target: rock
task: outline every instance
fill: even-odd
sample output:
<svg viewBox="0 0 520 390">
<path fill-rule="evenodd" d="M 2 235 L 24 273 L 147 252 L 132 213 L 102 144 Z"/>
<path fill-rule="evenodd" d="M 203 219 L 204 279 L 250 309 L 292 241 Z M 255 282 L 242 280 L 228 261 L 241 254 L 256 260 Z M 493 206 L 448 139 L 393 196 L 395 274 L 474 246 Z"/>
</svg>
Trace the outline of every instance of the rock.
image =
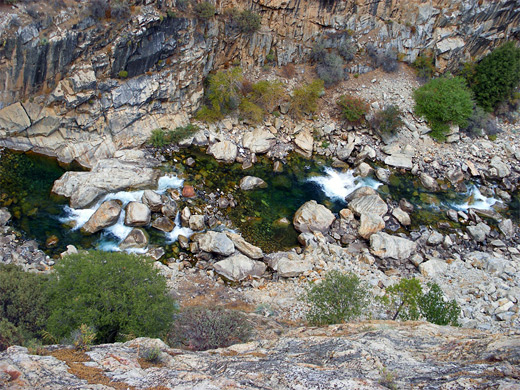
<svg viewBox="0 0 520 390">
<path fill-rule="evenodd" d="M 267 267 L 263 262 L 253 260 L 241 254 L 237 254 L 214 264 L 213 267 L 216 273 L 231 281 L 235 281 L 236 282 L 241 281 L 249 277 L 258 278 L 263 275 Z"/>
<path fill-rule="evenodd" d="M 227 236 L 225 233 L 220 233 L 212 231 L 208 231 L 208 232 L 194 236 L 193 240 L 197 242 L 199 246 L 200 250 L 207 252 L 228 256 L 235 252 L 235 247 L 233 243 Z"/>
<path fill-rule="evenodd" d="M 444 240 L 444 236 L 440 233 L 436 231 L 433 231 L 429 236 L 427 240 L 427 244 L 433 246 L 435 246 L 441 244 Z"/>
<path fill-rule="evenodd" d="M 27 129 L 31 125 L 31 121 L 21 103 L 17 102 L 1 109 L 0 110 L 0 130 L 5 130 L 8 134 L 13 135 L 17 134 Z"/>
<path fill-rule="evenodd" d="M 294 142 L 297 146 L 296 151 L 308 158 L 312 156 L 314 140 L 311 130 L 306 129 L 299 132 L 295 137 Z"/>
<path fill-rule="evenodd" d="M 409 214 L 404 211 L 399 207 L 394 209 L 393 208 L 392 214 L 399 222 L 402 226 L 407 226 L 411 225 L 411 219 L 409 215 Z"/>
<path fill-rule="evenodd" d="M 191 198 L 196 197 L 196 193 L 194 187 L 191 185 L 185 184 L 183 187 L 182 192 L 182 196 L 186 198 Z"/>
<path fill-rule="evenodd" d="M 75 254 L 79 253 L 78 252 L 77 248 L 73 245 L 67 245 L 67 250 L 61 253 L 60 256 L 62 258 L 63 258 L 69 255 Z"/>
<path fill-rule="evenodd" d="M 191 215 L 189 219 L 189 228 L 194 231 L 201 231 L 205 229 L 205 219 L 204 215 Z"/>
<path fill-rule="evenodd" d="M 380 231 L 385 228 L 385 223 L 382 217 L 376 214 L 372 213 L 362 213 L 360 220 L 360 225 L 358 230 L 358 234 L 365 239 L 369 239 L 371 235 Z"/>
<path fill-rule="evenodd" d="M 351 155 L 355 147 L 355 143 L 350 143 L 343 147 L 339 147 L 336 151 L 337 158 L 343 161 L 347 160 Z"/>
<path fill-rule="evenodd" d="M 300 232 L 317 232 L 326 233 L 335 219 L 334 215 L 329 209 L 313 200 L 311 200 L 302 205 L 296 212 L 293 219 L 293 224 L 296 230 Z"/>
<path fill-rule="evenodd" d="M 339 214 L 342 219 L 348 222 L 352 221 L 354 219 L 354 215 L 352 211 L 348 209 L 344 209 L 340 210 Z"/>
<path fill-rule="evenodd" d="M 0 227 L 5 226 L 10 219 L 11 219 L 11 215 L 7 208 L 0 208 Z"/>
<path fill-rule="evenodd" d="M 504 178 L 510 175 L 511 172 L 509 166 L 504 162 L 502 158 L 498 156 L 494 156 L 491 160 L 490 165 L 491 167 L 496 169 L 497 176 L 500 178 Z"/>
<path fill-rule="evenodd" d="M 481 222 L 474 226 L 468 226 L 467 229 L 468 232 L 475 241 L 480 242 L 484 242 L 487 236 L 490 232 L 491 230 L 489 226 L 482 222 Z"/>
<path fill-rule="evenodd" d="M 419 270 L 423 276 L 427 277 L 432 278 L 439 275 L 444 275 L 449 267 L 446 262 L 442 260 L 434 258 L 422 263 L 418 265 Z"/>
<path fill-rule="evenodd" d="M 476 268 L 485 270 L 489 273 L 499 275 L 503 272 L 505 267 L 508 265 L 508 261 L 501 257 L 497 257 L 485 252 L 474 251 L 468 254 L 464 258 L 464 260 L 471 265 Z"/>
<path fill-rule="evenodd" d="M 265 188 L 267 187 L 267 183 L 265 181 L 260 178 L 252 176 L 244 176 L 240 181 L 239 185 L 241 190 L 245 191 L 252 190 L 258 188 Z"/>
<path fill-rule="evenodd" d="M 154 228 L 164 232 L 171 232 L 175 227 L 175 223 L 171 221 L 168 217 L 163 216 L 154 220 L 151 225 Z"/>
<path fill-rule="evenodd" d="M 226 234 L 231 240 L 235 246 L 238 250 L 248 257 L 254 259 L 262 259 L 264 256 L 262 249 L 253 245 L 248 242 L 242 237 L 239 235 L 234 233 L 226 232 Z"/>
<path fill-rule="evenodd" d="M 392 258 L 400 260 L 406 260 L 415 252 L 417 245 L 416 243 L 410 240 L 396 236 L 392 236 L 386 233 L 380 232 L 372 235 L 370 238 L 370 250 L 372 254 L 381 258 Z"/>
<path fill-rule="evenodd" d="M 151 212 L 149 208 L 144 204 L 140 202 L 133 201 L 128 203 L 126 207 L 125 221 L 125 225 L 130 226 L 145 226 L 150 224 L 151 216 Z"/>
<path fill-rule="evenodd" d="M 391 166 L 398 168 L 401 168 L 410 169 L 413 167 L 412 158 L 413 157 L 402 154 L 393 154 L 391 155 L 386 157 L 384 161 L 385 164 Z"/>
<path fill-rule="evenodd" d="M 449 181 L 454 185 L 455 185 L 464 181 L 464 174 L 461 169 L 462 168 L 456 167 L 454 167 L 447 172 L 446 176 Z"/>
<path fill-rule="evenodd" d="M 181 212 L 180 219 L 181 219 L 181 223 L 183 227 L 188 227 L 189 225 L 189 221 L 191 217 L 191 212 L 189 208 L 190 207 L 185 206 Z"/>
<path fill-rule="evenodd" d="M 173 219 L 176 217 L 177 211 L 178 211 L 176 202 L 172 200 L 168 200 L 167 202 L 163 204 L 160 211 L 165 216 Z"/>
<path fill-rule="evenodd" d="M 414 210 L 414 206 L 410 202 L 403 198 L 402 198 L 399 203 L 399 208 L 408 213 L 412 213 Z"/>
<path fill-rule="evenodd" d="M 260 154 L 268 152 L 273 146 L 276 142 L 276 137 L 270 132 L 261 128 L 257 128 L 251 132 L 244 134 L 242 141 L 244 147 L 249 149 L 253 153 Z"/>
<path fill-rule="evenodd" d="M 382 168 L 377 168 L 375 172 L 377 178 L 382 182 L 388 185 L 390 177 L 391 173 L 389 170 Z"/>
<path fill-rule="evenodd" d="M 278 256 L 275 254 L 269 258 L 268 264 L 270 268 L 277 272 L 279 277 L 296 277 L 307 272 L 313 270 L 313 263 L 307 260 L 303 260 L 298 256 L 294 254 L 281 252 Z"/>
<path fill-rule="evenodd" d="M 422 185 L 428 190 L 431 191 L 436 192 L 440 189 L 438 184 L 436 180 L 427 174 L 425 173 L 421 173 L 419 177 Z"/>
<path fill-rule="evenodd" d="M 347 202 L 360 197 L 371 195 L 377 195 L 377 192 L 372 187 L 365 186 L 358 188 L 344 198 Z"/>
<path fill-rule="evenodd" d="M 385 215 L 388 211 L 388 207 L 386 203 L 377 195 L 367 195 L 369 196 L 364 196 L 354 199 L 348 203 L 348 208 L 353 211 L 357 215 L 361 215 L 367 213 L 372 213 L 381 216 Z"/>
<path fill-rule="evenodd" d="M 116 223 L 120 215 L 122 208 L 122 202 L 119 200 L 110 200 L 102 203 L 99 207 L 84 225 L 82 226 L 81 231 L 85 233 L 92 234 L 97 232 L 103 229 Z"/>
<path fill-rule="evenodd" d="M 501 231 L 504 236 L 508 239 L 512 238 L 514 235 L 515 229 L 514 231 L 514 226 L 511 219 L 503 219 L 498 225 L 499 230 Z M 1 223 L 0 221 L 0 225 L 1 227 Z"/>
<path fill-rule="evenodd" d="M 143 193 L 142 199 L 142 203 L 146 205 L 150 210 L 154 212 L 158 212 L 161 211 L 162 205 L 163 204 L 161 196 L 154 191 L 150 190 L 145 190 Z"/>
<path fill-rule="evenodd" d="M 370 175 L 373 171 L 373 168 L 368 164 L 364 162 L 363 162 L 359 164 L 357 168 L 357 171 L 361 177 L 366 177 Z"/>
<path fill-rule="evenodd" d="M 166 253 L 164 249 L 165 248 L 159 247 L 151 249 L 145 254 L 150 257 L 154 260 L 157 261 L 161 259 L 165 254 Z"/>
<path fill-rule="evenodd" d="M 238 152 L 238 148 L 233 142 L 229 141 L 222 141 L 216 143 L 212 145 L 207 149 L 207 153 L 211 155 L 216 159 L 223 162 L 228 163 L 233 163 L 237 156 Z"/>
<path fill-rule="evenodd" d="M 138 249 L 145 248 L 148 244 L 148 236 L 146 232 L 142 229 L 138 228 L 134 228 L 123 241 L 119 246 L 122 250 L 129 249 L 134 249 L 132 248 Z"/>
</svg>

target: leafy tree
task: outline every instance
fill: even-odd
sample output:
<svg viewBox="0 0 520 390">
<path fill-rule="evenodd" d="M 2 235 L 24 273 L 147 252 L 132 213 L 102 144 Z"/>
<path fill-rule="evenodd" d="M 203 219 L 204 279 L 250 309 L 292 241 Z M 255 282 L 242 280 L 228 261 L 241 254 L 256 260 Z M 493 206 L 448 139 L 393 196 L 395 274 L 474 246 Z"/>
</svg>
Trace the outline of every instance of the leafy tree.
<svg viewBox="0 0 520 390">
<path fill-rule="evenodd" d="M 420 315 L 419 306 L 419 301 L 422 294 L 422 288 L 418 279 L 413 278 L 411 279 L 401 279 L 400 282 L 391 286 L 386 289 L 386 293 L 383 300 L 394 314 L 392 316 L 392 320 L 400 319 L 405 320 L 418 320 Z"/>
<path fill-rule="evenodd" d="M 323 280 L 318 284 L 311 284 L 306 293 L 304 299 L 310 306 L 307 318 L 310 323 L 318 325 L 342 323 L 360 315 L 368 304 L 368 289 L 354 273 L 344 274 L 334 270 L 329 272 Z"/>
<path fill-rule="evenodd" d="M 232 26 L 236 29 L 241 33 L 246 34 L 252 34 L 259 30 L 261 25 L 261 19 L 260 15 L 250 10 L 239 11 L 233 10 L 232 15 Z"/>
<path fill-rule="evenodd" d="M 68 336 L 83 324 L 96 328 L 96 342 L 105 343 L 124 339 L 124 335 L 159 337 L 165 333 L 171 324 L 176 307 L 174 301 L 167 293 L 166 281 L 153 267 L 153 262 L 143 258 L 123 253 L 112 253 L 92 251 L 64 257 L 55 267 L 56 277 L 50 288 L 50 316 L 47 323 L 47 330 L 56 337 L 62 338 Z"/>
<path fill-rule="evenodd" d="M 419 304 L 421 315 L 428 321 L 440 325 L 446 325 L 459 326 L 458 319 L 460 308 L 455 300 L 447 301 L 444 299 L 444 295 L 440 287 L 435 283 L 433 284 L 429 283 L 429 292 L 419 297 Z"/>
<path fill-rule="evenodd" d="M 215 15 L 216 11 L 216 10 L 215 6 L 211 3 L 207 1 L 203 1 L 199 3 L 198 3 L 194 6 L 194 10 L 197 16 L 202 19 L 209 19 Z"/>
<path fill-rule="evenodd" d="M 318 108 L 318 99 L 323 94 L 324 90 L 323 91 L 324 84 L 322 80 L 314 80 L 314 81 L 299 88 L 294 89 L 290 103 L 290 111 L 292 116 L 298 119 L 307 114 L 311 114 L 316 112 Z"/>
<path fill-rule="evenodd" d="M 279 80 L 271 81 L 267 80 L 263 80 L 253 84 L 252 89 L 251 97 L 253 101 L 265 110 L 270 113 L 274 111 L 286 98 L 286 96 L 283 84 Z"/>
<path fill-rule="evenodd" d="M 511 96 L 520 83 L 520 48 L 516 47 L 513 42 L 509 42 L 495 50 L 480 61 L 476 67 L 474 76 L 470 80 L 470 84 L 475 95 L 476 102 L 487 111 L 492 111 L 498 104 Z"/>
<path fill-rule="evenodd" d="M 473 110 L 473 104 L 470 91 L 461 77 L 442 77 L 431 80 L 426 84 L 414 91 L 415 106 L 415 110 L 417 114 L 425 117 L 428 121 L 432 130 L 431 136 L 438 140 L 444 140 L 449 130 L 449 124 L 451 123 L 462 127 L 466 127 Z"/>
<path fill-rule="evenodd" d="M 207 82 L 206 97 L 209 102 L 209 106 L 203 106 L 196 115 L 198 119 L 210 121 L 214 119 L 218 120 L 228 113 L 238 108 L 242 98 L 241 90 L 243 77 L 241 68 L 237 67 L 226 71 L 221 71 L 208 77 Z"/>
<path fill-rule="evenodd" d="M 359 123 L 363 119 L 369 108 L 367 102 L 361 98 L 356 97 L 348 95 L 343 95 L 338 99 L 337 104 L 339 105 L 343 119 L 351 123 Z"/>
</svg>

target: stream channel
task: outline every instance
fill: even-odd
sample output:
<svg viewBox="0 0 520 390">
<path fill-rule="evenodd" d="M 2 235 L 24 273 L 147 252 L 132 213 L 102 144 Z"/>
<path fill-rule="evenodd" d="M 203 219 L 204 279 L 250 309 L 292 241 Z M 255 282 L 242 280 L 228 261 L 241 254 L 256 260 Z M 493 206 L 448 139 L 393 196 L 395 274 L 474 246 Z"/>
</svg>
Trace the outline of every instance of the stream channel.
<svg viewBox="0 0 520 390">
<path fill-rule="evenodd" d="M 417 178 L 409 174 L 404 175 L 394 170 L 387 185 L 372 178 L 356 178 L 351 170 L 344 171 L 330 167 L 330 162 L 318 156 L 311 160 L 303 158 L 295 154 L 290 155 L 281 173 L 274 173 L 272 162 L 263 157 L 251 168 L 244 172 L 240 164 L 220 164 L 201 149 L 190 148 L 171 155 L 161 168 L 164 173 L 154 190 L 164 194 L 168 188 L 182 188 L 184 182 L 191 184 L 197 189 L 198 197 L 187 204 L 203 206 L 210 194 L 232 193 L 237 204 L 236 208 L 228 208 L 227 216 L 232 222 L 234 229 L 242 234 L 244 238 L 268 252 L 288 249 L 298 245 L 297 234 L 292 225 L 292 219 L 295 212 L 303 203 L 313 199 L 323 204 L 336 213 L 347 205 L 344 197 L 357 188 L 366 185 L 376 189 L 383 199 L 390 197 L 395 201 L 405 198 L 415 206 L 410 230 L 419 230 L 426 225 L 437 229 L 440 221 L 449 229 L 459 228 L 458 224 L 448 220 L 446 210 L 452 208 L 466 212 L 469 208 L 485 210 L 495 209 L 506 214 L 518 204 L 518 194 L 513 194 L 513 202 L 506 206 L 494 198 L 482 196 L 478 188 L 478 183 L 465 183 L 467 191 L 458 193 L 450 187 L 435 193 L 430 193 L 423 188 Z M 83 235 L 79 229 L 102 202 L 109 199 L 120 199 L 124 204 L 134 200 L 140 200 L 143 191 L 124 191 L 107 195 L 87 209 L 73 209 L 68 206 L 67 200 L 51 194 L 52 185 L 67 169 L 78 170 L 75 166 L 61 167 L 55 159 L 34 154 L 20 153 L 4 149 L 0 154 L 0 207 L 7 207 L 13 216 L 12 223 L 15 228 L 23 233 L 25 238 L 36 240 L 49 255 L 56 255 L 65 250 L 68 244 L 84 249 L 118 250 L 118 245 L 132 229 L 123 224 L 124 212 L 121 213 L 118 223 L 94 235 Z M 147 227 L 151 245 L 163 246 L 169 255 L 179 250 L 176 240 L 179 234 L 189 236 L 191 230 L 181 227 L 177 216 L 177 227 L 169 234 Z M 238 187 L 239 180 L 246 175 L 261 177 L 268 184 L 267 188 L 242 192 Z M 189 156 L 195 160 L 194 167 L 189 167 L 185 162 Z M 185 200 L 178 201 L 179 209 L 184 208 Z M 387 229 L 392 229 L 391 224 L 387 224 Z"/>
</svg>

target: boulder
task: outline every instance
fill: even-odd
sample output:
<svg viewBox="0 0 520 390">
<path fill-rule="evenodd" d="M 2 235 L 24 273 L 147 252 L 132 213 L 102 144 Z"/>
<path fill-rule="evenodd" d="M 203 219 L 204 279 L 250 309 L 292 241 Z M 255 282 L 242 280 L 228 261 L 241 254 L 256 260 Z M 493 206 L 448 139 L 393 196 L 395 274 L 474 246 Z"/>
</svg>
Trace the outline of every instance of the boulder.
<svg viewBox="0 0 520 390">
<path fill-rule="evenodd" d="M 382 217 L 376 214 L 370 213 L 362 213 L 360 220 L 360 225 L 358 229 L 358 234 L 365 239 L 369 239 L 371 235 L 380 231 L 385 228 L 385 222 Z"/>
<path fill-rule="evenodd" d="M 92 234 L 97 232 L 103 229 L 116 223 L 120 215 L 122 208 L 122 202 L 119 200 L 110 200 L 102 203 L 99 207 L 84 225 L 80 230 L 85 233 Z"/>
<path fill-rule="evenodd" d="M 161 210 L 163 204 L 161 196 L 154 191 L 150 190 L 145 190 L 143 193 L 142 199 L 142 203 L 149 207 L 151 211 L 156 212 L 162 211 Z"/>
<path fill-rule="evenodd" d="M 161 208 L 160 212 L 165 216 L 171 218 L 175 218 L 178 210 L 176 202 L 172 200 L 169 200 L 161 206 Z"/>
<path fill-rule="evenodd" d="M 125 221 L 125 225 L 130 226 L 145 226 L 150 224 L 151 216 L 151 212 L 149 208 L 144 204 L 140 202 L 133 201 L 128 203 L 126 207 Z"/>
<path fill-rule="evenodd" d="M 439 275 L 444 275 L 448 269 L 448 265 L 444 260 L 433 258 L 425 262 L 420 263 L 418 266 L 419 270 L 423 276 L 431 278 Z"/>
<path fill-rule="evenodd" d="M 293 219 L 293 223 L 296 230 L 300 232 L 313 232 L 318 231 L 324 233 L 326 233 L 335 219 L 334 215 L 329 209 L 313 200 L 311 200 L 302 205 L 296 212 Z"/>
<path fill-rule="evenodd" d="M 357 215 L 361 215 L 367 213 L 372 213 L 381 216 L 385 215 L 388 211 L 388 207 L 386 203 L 377 195 L 370 195 L 357 198 L 349 202 L 348 207 L 351 210 Z"/>
<path fill-rule="evenodd" d="M 291 253 L 286 253 L 282 252 L 278 254 L 275 254 L 269 258 L 268 263 L 269 267 L 276 271 L 280 277 L 296 277 L 307 272 L 312 270 L 313 266 L 312 262 L 308 260 L 304 260 L 295 254 Z"/>
<path fill-rule="evenodd" d="M 500 275 L 504 270 L 504 268 L 508 265 L 508 261 L 502 257 L 498 257 L 488 253 L 484 252 L 475 251 L 468 254 L 464 257 L 464 260 L 471 265 L 476 268 L 485 270 L 492 274 Z"/>
<path fill-rule="evenodd" d="M 182 196 L 187 198 L 191 198 L 196 197 L 196 193 L 194 188 L 192 185 L 184 184 L 182 191 Z"/>
<path fill-rule="evenodd" d="M 212 145 L 207 149 L 207 153 L 211 155 L 216 159 L 223 162 L 228 163 L 233 163 L 237 156 L 238 152 L 238 148 L 233 142 L 229 141 L 221 141 Z"/>
<path fill-rule="evenodd" d="M 412 161 L 412 157 L 404 154 L 398 154 L 393 154 L 385 158 L 384 163 L 387 165 L 399 168 L 411 169 L 413 165 Z"/>
<path fill-rule="evenodd" d="M 503 219 L 498 225 L 499 230 L 501 231 L 504 236 L 508 239 L 512 238 L 514 234 L 514 226 L 511 219 Z M 0 224 L 1 226 L 1 221 Z"/>
<path fill-rule="evenodd" d="M 484 242 L 487 236 L 491 231 L 491 229 L 489 226 L 482 222 L 481 222 L 474 226 L 468 226 L 467 229 L 468 232 L 473 239 L 478 242 Z"/>
<path fill-rule="evenodd" d="M 241 190 L 245 191 L 252 190 L 258 188 L 265 188 L 267 187 L 267 183 L 265 181 L 260 178 L 252 176 L 244 176 L 240 181 L 239 185 Z"/>
<path fill-rule="evenodd" d="M 231 281 L 238 282 L 250 277 L 257 278 L 262 276 L 266 269 L 266 265 L 262 262 L 253 260 L 242 254 L 237 254 L 214 264 L 213 267 L 216 273 Z"/>
<path fill-rule="evenodd" d="M 204 215 L 191 215 L 189 219 L 189 223 L 188 224 L 190 229 L 194 231 L 200 231 L 204 230 L 205 226 Z"/>
<path fill-rule="evenodd" d="M 441 244 L 444 240 L 444 236 L 440 233 L 436 231 L 433 231 L 429 236 L 427 240 L 427 244 L 433 246 L 435 246 Z"/>
<path fill-rule="evenodd" d="M 276 137 L 270 132 L 261 128 L 257 128 L 251 132 L 244 134 L 242 141 L 244 147 L 250 149 L 251 153 L 260 154 L 268 152 L 273 146 L 276 142 Z"/>
<path fill-rule="evenodd" d="M 314 141 L 312 133 L 310 129 L 304 129 L 297 134 L 293 142 L 297 145 L 296 151 L 305 156 L 310 158 L 312 156 L 313 148 Z"/>
<path fill-rule="evenodd" d="M 510 175 L 511 171 L 508 165 L 504 162 L 502 158 L 498 156 L 494 156 L 491 160 L 490 165 L 493 168 L 495 168 L 497 177 L 502 178 L 506 177 Z"/>
<path fill-rule="evenodd" d="M 407 226 L 411 225 L 411 219 L 408 213 L 407 213 L 399 207 L 394 209 L 393 208 L 392 214 L 399 222 L 402 226 Z"/>
<path fill-rule="evenodd" d="M 262 249 L 251 244 L 238 234 L 227 232 L 226 234 L 231 240 L 237 249 L 245 255 L 253 259 L 262 259 L 264 255 Z"/>
<path fill-rule="evenodd" d="M 421 173 L 419 177 L 422 185 L 429 191 L 437 192 L 440 188 L 437 182 L 434 178 L 423 172 L 424 173 Z"/>
<path fill-rule="evenodd" d="M 165 232 L 171 232 L 175 227 L 175 223 L 171 221 L 168 217 L 163 216 L 156 219 L 152 222 L 151 226 L 156 229 Z"/>
<path fill-rule="evenodd" d="M 381 258 L 391 258 L 399 260 L 404 260 L 409 258 L 416 250 L 417 244 L 409 239 L 390 235 L 383 232 L 373 234 L 370 238 L 370 250 L 372 254 Z"/>
<path fill-rule="evenodd" d="M 7 208 L 0 208 L 0 227 L 1 227 L 7 224 L 7 222 L 11 219 L 11 215 Z"/>
<path fill-rule="evenodd" d="M 338 158 L 339 159 L 343 161 L 347 160 L 351 155 L 355 147 L 355 143 L 349 143 L 345 146 L 337 147 L 336 154 Z"/>
<path fill-rule="evenodd" d="M 122 250 L 129 249 L 138 249 L 145 248 L 148 244 L 148 236 L 146 232 L 142 229 L 138 228 L 134 228 L 122 242 L 119 246 Z"/>
<path fill-rule="evenodd" d="M 31 126 L 31 121 L 21 103 L 17 102 L 1 109 L 0 110 L 0 130 L 5 130 L 9 134 L 14 135 L 21 132 Z"/>
<path fill-rule="evenodd" d="M 358 188 L 344 198 L 347 202 L 360 197 L 371 195 L 377 195 L 377 192 L 372 187 L 365 186 Z"/>
<path fill-rule="evenodd" d="M 213 231 L 208 231 L 208 232 L 195 236 L 194 238 L 198 243 L 200 250 L 207 252 L 228 256 L 235 252 L 235 247 L 232 241 L 228 238 L 226 234 Z"/>
</svg>

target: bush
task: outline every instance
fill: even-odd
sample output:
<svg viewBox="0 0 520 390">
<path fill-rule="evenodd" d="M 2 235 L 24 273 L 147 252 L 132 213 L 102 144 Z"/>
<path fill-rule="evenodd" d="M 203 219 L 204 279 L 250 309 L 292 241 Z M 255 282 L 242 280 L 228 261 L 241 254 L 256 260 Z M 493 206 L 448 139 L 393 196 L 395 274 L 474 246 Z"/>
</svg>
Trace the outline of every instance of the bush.
<svg viewBox="0 0 520 390">
<path fill-rule="evenodd" d="M 197 3 L 194 8 L 194 10 L 198 18 L 205 19 L 209 19 L 215 15 L 216 11 L 216 10 L 215 6 L 211 3 L 207 1 L 202 1 L 204 2 Z"/>
<path fill-rule="evenodd" d="M 515 89 L 520 84 L 520 48 L 516 47 L 514 42 L 509 42 L 504 45 L 496 49 L 490 54 L 483 58 L 476 67 L 474 78 L 471 84 L 477 103 L 487 111 L 491 111 L 496 108 L 499 103 L 506 100 L 511 97 Z"/>
<path fill-rule="evenodd" d="M 116 1 L 112 2 L 111 7 L 111 12 L 110 10 L 111 17 L 117 20 L 121 21 L 129 19 L 131 15 L 131 12 L 129 4 L 124 0 L 118 0 L 120 1 Z"/>
<path fill-rule="evenodd" d="M 432 130 L 430 135 L 437 140 L 444 140 L 446 135 L 449 131 L 449 123 L 455 124 L 463 128 L 468 125 L 468 120 L 472 113 L 473 109 L 473 104 L 470 91 L 461 77 L 441 77 L 443 78 L 432 79 L 431 81 L 414 91 L 415 107 L 415 112 L 419 115 L 424 116 L 427 120 Z"/>
<path fill-rule="evenodd" d="M 429 292 L 419 297 L 419 305 L 422 316 L 429 322 L 439 325 L 446 325 L 459 326 L 458 319 L 460 312 L 460 308 L 454 299 L 450 301 L 445 300 L 444 295 L 440 287 L 436 284 L 429 283 Z"/>
<path fill-rule="evenodd" d="M 261 25 L 261 19 L 260 15 L 250 10 L 238 11 L 234 10 L 232 14 L 232 26 L 241 33 L 248 34 L 252 34 L 259 30 Z"/>
<path fill-rule="evenodd" d="M 56 277 L 50 288 L 50 316 L 47 322 L 47 331 L 58 338 L 66 337 L 83 324 L 93 327 L 97 330 L 96 343 L 109 343 L 124 339 L 126 335 L 154 337 L 160 337 L 169 329 L 175 310 L 175 302 L 167 293 L 166 281 L 154 268 L 151 260 L 123 253 L 115 253 L 91 251 L 87 253 L 83 253 L 67 256 L 56 264 L 55 271 Z"/>
<path fill-rule="evenodd" d="M 167 143 L 166 136 L 164 130 L 160 128 L 152 130 L 152 131 L 151 135 L 148 141 L 148 144 L 152 145 L 154 147 L 164 147 Z"/>
<path fill-rule="evenodd" d="M 17 327 L 7 320 L 8 319 L 3 318 L 0 321 L 0 352 L 4 351 L 9 347 L 13 345 L 19 345 L 23 344 L 24 340 Z"/>
<path fill-rule="evenodd" d="M 19 267 L 14 265 L 2 265 L 0 267 L 0 317 L 3 321 L 2 326 L 4 330 L 0 331 L 0 335 L 9 335 L 10 340 L 19 343 L 23 340 L 28 340 L 37 336 L 43 329 L 49 313 L 47 304 L 48 298 L 46 293 L 48 281 L 48 277 L 31 273 L 25 272 Z"/>
<path fill-rule="evenodd" d="M 238 108 L 241 100 L 241 87 L 243 79 L 242 70 L 239 68 L 235 68 L 225 71 L 221 71 L 209 77 L 207 95 L 213 109 L 224 114 L 226 114 Z"/>
<path fill-rule="evenodd" d="M 183 310 L 177 317 L 168 338 L 169 345 L 173 347 L 182 347 L 197 351 L 226 347 L 236 343 L 240 343 L 248 341 L 250 337 L 252 328 L 243 314 L 237 311 L 228 311 L 221 308 L 190 307 Z"/>
<path fill-rule="evenodd" d="M 90 327 L 85 324 L 81 324 L 78 330 L 73 331 L 71 335 L 72 343 L 75 349 L 81 351 L 88 351 L 96 338 L 96 333 L 94 328 Z"/>
<path fill-rule="evenodd" d="M 198 130 L 199 132 L 199 127 L 190 123 L 185 126 L 177 127 L 173 130 L 170 130 L 167 135 L 167 141 L 170 143 L 177 143 L 191 136 L 197 132 Z"/>
<path fill-rule="evenodd" d="M 368 291 L 355 274 L 343 274 L 337 271 L 330 271 L 322 281 L 318 284 L 312 283 L 307 290 L 304 300 L 311 306 L 307 315 L 307 319 L 311 324 L 320 325 L 341 323 L 356 317 L 360 316 L 367 305 Z"/>
<path fill-rule="evenodd" d="M 337 104 L 340 106 L 342 118 L 351 123 L 358 123 L 362 120 L 364 116 L 368 111 L 369 107 L 367 102 L 362 99 L 347 95 L 343 95 L 338 99 Z"/>
<path fill-rule="evenodd" d="M 324 57 L 328 54 L 328 50 L 327 50 L 323 41 L 319 41 L 315 43 L 311 49 L 310 56 L 311 61 L 318 63 L 322 61 Z"/>
<path fill-rule="evenodd" d="M 383 134 L 395 134 L 401 125 L 402 127 L 403 122 L 401 118 L 402 113 L 397 105 L 390 105 L 381 110 L 376 112 L 371 122 L 372 127 L 377 131 Z"/>
<path fill-rule="evenodd" d="M 292 116 L 298 119 L 307 114 L 311 114 L 316 112 L 318 108 L 318 99 L 323 93 L 324 84 L 322 80 L 316 80 L 299 88 L 294 89 L 293 92 L 290 103 L 290 112 Z"/>
<path fill-rule="evenodd" d="M 248 99 L 244 98 L 239 105 L 239 109 L 242 116 L 247 121 L 252 124 L 258 123 L 262 121 L 265 113 L 263 109 L 257 105 L 249 101 Z"/>
<path fill-rule="evenodd" d="M 140 358 L 144 359 L 147 362 L 153 364 L 157 364 L 161 363 L 161 351 L 159 347 L 150 347 L 145 349 L 140 352 Z"/>
<path fill-rule="evenodd" d="M 412 64 L 416 71 L 418 77 L 423 80 L 428 80 L 432 78 L 435 72 L 435 68 L 433 64 L 433 60 L 431 56 L 423 55 L 419 55 L 416 59 Z"/>
<path fill-rule="evenodd" d="M 367 45 L 367 53 L 371 59 L 372 65 L 376 68 L 382 67 L 386 73 L 391 73 L 397 71 L 398 67 L 397 57 L 397 53 L 389 49 L 385 51 L 376 49 L 373 45 Z"/>
<path fill-rule="evenodd" d="M 414 278 L 410 279 L 401 279 L 400 282 L 391 286 L 386 289 L 386 293 L 382 300 L 387 306 L 392 314 L 391 315 L 392 320 L 418 320 L 420 315 L 419 306 L 419 300 L 422 295 L 422 288 L 418 279 Z"/>
<path fill-rule="evenodd" d="M 499 131 L 495 121 L 493 119 L 489 113 L 479 106 L 475 106 L 473 110 L 472 114 L 468 120 L 468 125 L 462 129 L 467 135 L 474 137 L 485 135 L 496 135 Z"/>
<path fill-rule="evenodd" d="M 319 78 L 324 81 L 324 86 L 329 87 L 345 79 L 347 75 L 344 68 L 344 62 L 342 58 L 338 55 L 334 53 L 327 53 L 319 62 L 316 69 Z"/>
<path fill-rule="evenodd" d="M 274 81 L 262 80 L 252 85 L 251 97 L 252 101 L 261 107 L 266 111 L 270 113 L 274 111 L 286 98 L 286 96 L 283 84 L 279 81 Z"/>
<path fill-rule="evenodd" d="M 124 70 L 122 70 L 118 72 L 118 76 L 123 79 L 128 77 L 128 71 Z"/>
<path fill-rule="evenodd" d="M 339 45 L 337 49 L 340 56 L 347 62 L 349 62 L 353 60 L 355 55 L 357 51 L 356 47 L 349 41 L 345 41 Z"/>
</svg>

